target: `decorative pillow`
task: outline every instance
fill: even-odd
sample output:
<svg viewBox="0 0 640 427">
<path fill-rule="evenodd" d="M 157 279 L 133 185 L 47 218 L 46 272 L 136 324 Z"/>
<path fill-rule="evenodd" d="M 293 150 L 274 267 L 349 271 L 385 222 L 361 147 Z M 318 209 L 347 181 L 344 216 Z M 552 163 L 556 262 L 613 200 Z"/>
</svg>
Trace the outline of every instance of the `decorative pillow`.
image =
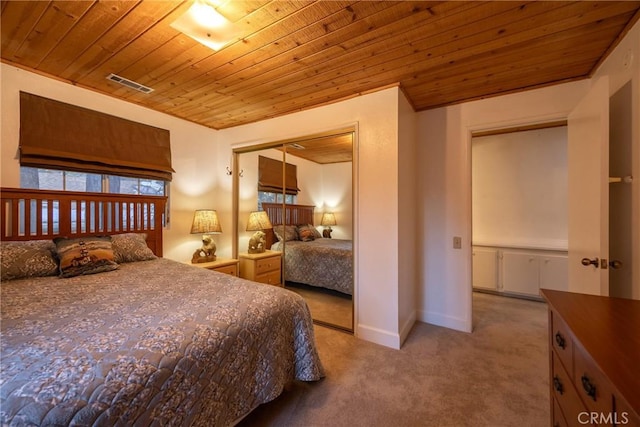
<svg viewBox="0 0 640 427">
<path fill-rule="evenodd" d="M 311 225 L 310 225 L 312 228 L 315 238 L 322 238 L 322 234 L 316 229 L 318 228 L 316 228 Z"/>
<path fill-rule="evenodd" d="M 300 240 L 304 240 L 302 238 L 301 232 L 304 230 L 308 230 L 311 233 L 313 237 L 311 240 L 313 240 L 317 238 L 321 238 L 322 236 L 319 232 L 314 226 L 310 224 L 305 224 L 307 225 L 299 225 L 297 228 L 298 233 L 301 237 L 300 236 Z"/>
<path fill-rule="evenodd" d="M 112 248 L 111 238 L 107 236 L 105 237 L 92 237 L 68 239 L 69 238 L 58 238 L 54 239 L 58 258 L 60 263 L 60 277 L 71 277 L 115 270 L 119 266 L 114 260 L 114 254 Z"/>
<path fill-rule="evenodd" d="M 306 242 L 315 240 L 315 236 L 313 232 L 310 228 L 302 228 L 304 229 L 299 229 L 298 233 L 301 241 Z"/>
<path fill-rule="evenodd" d="M 279 241 L 286 240 L 284 241 L 298 240 L 298 234 L 296 226 L 288 225 L 284 226 L 282 225 L 274 226 L 273 230 L 275 234 Z"/>
<path fill-rule="evenodd" d="M 6 241 L 0 242 L 0 280 L 4 281 L 23 278 L 36 277 L 55 276 L 58 271 L 58 264 L 54 255 L 56 248 L 52 240 L 34 240 L 32 241 Z"/>
<path fill-rule="evenodd" d="M 111 236 L 112 247 L 114 255 L 114 261 L 119 264 L 124 263 L 156 259 L 156 256 L 146 243 L 146 234 L 142 233 L 125 233 L 123 234 L 116 234 Z"/>
</svg>

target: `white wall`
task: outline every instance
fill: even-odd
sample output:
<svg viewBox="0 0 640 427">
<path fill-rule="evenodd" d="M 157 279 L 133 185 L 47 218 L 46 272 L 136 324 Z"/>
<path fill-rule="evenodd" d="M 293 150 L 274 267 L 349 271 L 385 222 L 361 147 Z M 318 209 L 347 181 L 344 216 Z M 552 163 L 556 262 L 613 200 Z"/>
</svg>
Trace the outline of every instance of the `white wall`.
<svg viewBox="0 0 640 427">
<path fill-rule="evenodd" d="M 472 244 L 477 245 L 567 250 L 567 126 L 474 137 L 472 141 Z"/>
<path fill-rule="evenodd" d="M 343 162 L 339 163 L 322 165 L 322 203 L 317 205 L 316 212 L 320 213 L 316 220 L 316 224 L 320 225 L 321 213 L 326 212 L 334 212 L 337 225 L 332 227 L 332 238 L 349 240 L 353 239 L 353 212 L 352 199 L 353 195 L 352 184 L 352 162 Z M 321 230 L 325 227 L 318 227 Z"/>
<path fill-rule="evenodd" d="M 399 348 L 401 341 L 398 324 L 398 146 L 398 87 L 384 90 L 306 111 L 251 124 L 222 130 L 219 137 L 220 147 L 225 147 L 227 157 L 232 148 L 281 140 L 343 128 L 357 124 L 357 152 L 354 164 L 355 172 L 356 201 L 353 208 L 358 218 L 354 231 L 355 251 L 355 333 L 361 338 L 392 347 Z"/>
<path fill-rule="evenodd" d="M 17 155 L 19 140 L 19 92 L 23 91 L 146 124 L 170 130 L 173 168 L 176 172 L 171 187 L 171 198 L 170 223 L 164 234 L 164 257 L 184 261 L 191 259 L 191 255 L 201 244 L 201 235 L 190 235 L 190 228 L 194 210 L 205 208 L 218 209 L 223 215 L 221 219 L 223 231 L 230 230 L 231 224 L 221 208 L 223 202 L 219 190 L 224 184 L 224 168 L 216 164 L 216 147 L 217 131 L 106 96 L 14 67 L 1 63 L 1 104 L 2 108 L 0 137 L 1 145 L 1 166 L 0 185 L 10 187 L 20 187 L 19 163 Z M 227 244 L 219 245 L 218 256 L 231 256 L 230 239 Z"/>
<path fill-rule="evenodd" d="M 472 331 L 471 306 L 471 132 L 547 122 L 564 119 L 588 88 L 588 81 L 581 81 L 467 103 L 418 113 L 418 208 L 418 216 L 424 219 L 420 229 L 419 292 L 419 320 L 464 331 Z M 454 236 L 462 237 L 463 249 L 453 249 L 452 241 Z"/>
</svg>

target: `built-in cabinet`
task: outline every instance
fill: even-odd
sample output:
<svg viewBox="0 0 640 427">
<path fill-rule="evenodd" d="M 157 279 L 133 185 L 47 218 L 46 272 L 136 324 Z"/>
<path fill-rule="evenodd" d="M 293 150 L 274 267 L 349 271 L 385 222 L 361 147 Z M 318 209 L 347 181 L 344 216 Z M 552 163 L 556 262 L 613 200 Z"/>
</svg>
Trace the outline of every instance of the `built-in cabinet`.
<svg viewBox="0 0 640 427">
<path fill-rule="evenodd" d="M 560 290 L 568 290 L 568 264 L 566 251 L 542 249 L 499 247 L 474 246 L 472 251 L 473 257 L 473 287 L 479 290 L 488 290 L 512 294 L 539 297 L 539 290 L 542 288 Z"/>
</svg>

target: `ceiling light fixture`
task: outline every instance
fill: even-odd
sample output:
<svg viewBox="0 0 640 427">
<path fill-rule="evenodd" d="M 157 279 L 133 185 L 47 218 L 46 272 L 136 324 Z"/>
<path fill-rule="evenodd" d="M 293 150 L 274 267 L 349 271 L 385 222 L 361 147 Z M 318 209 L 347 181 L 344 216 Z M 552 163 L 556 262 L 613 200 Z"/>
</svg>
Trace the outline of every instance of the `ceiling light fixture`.
<svg viewBox="0 0 640 427">
<path fill-rule="evenodd" d="M 183 33 L 210 48 L 216 51 L 220 49 L 240 34 L 239 28 L 219 13 L 216 10 L 212 5 L 202 0 L 196 0 L 188 10 L 180 17 L 170 24 L 173 28 Z"/>
</svg>

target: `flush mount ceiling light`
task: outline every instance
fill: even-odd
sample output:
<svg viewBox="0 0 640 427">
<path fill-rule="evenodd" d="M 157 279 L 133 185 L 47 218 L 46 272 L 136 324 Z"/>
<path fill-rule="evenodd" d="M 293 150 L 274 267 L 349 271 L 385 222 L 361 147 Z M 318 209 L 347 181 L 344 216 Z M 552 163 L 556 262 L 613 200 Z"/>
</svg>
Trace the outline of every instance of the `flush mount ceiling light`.
<svg viewBox="0 0 640 427">
<path fill-rule="evenodd" d="M 196 0 L 190 8 L 180 17 L 171 24 L 171 27 L 181 32 L 212 49 L 217 51 L 239 35 L 239 28 L 216 11 L 214 7 L 205 1 L 200 0 Z"/>
</svg>

